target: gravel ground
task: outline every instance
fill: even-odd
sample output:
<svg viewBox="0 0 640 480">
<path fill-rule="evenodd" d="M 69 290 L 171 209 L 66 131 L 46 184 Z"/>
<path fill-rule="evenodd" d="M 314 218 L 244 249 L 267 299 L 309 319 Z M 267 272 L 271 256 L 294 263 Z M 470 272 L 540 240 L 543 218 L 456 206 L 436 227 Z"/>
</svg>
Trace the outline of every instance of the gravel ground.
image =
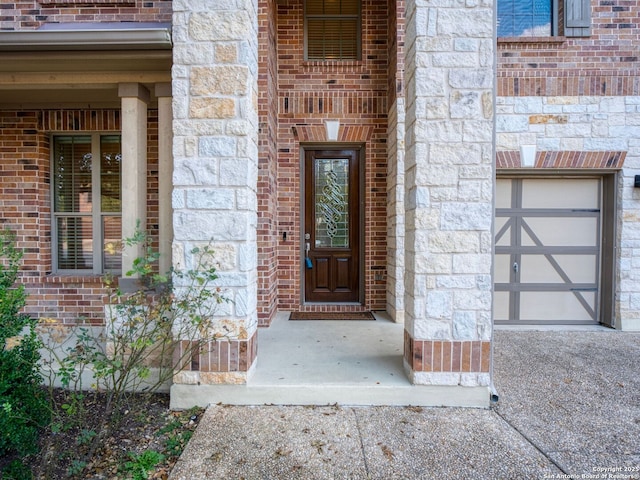
<svg viewBox="0 0 640 480">
<path fill-rule="evenodd" d="M 193 438 L 173 470 L 170 479 L 319 479 L 461 479 L 640 478 L 640 378 L 636 371 L 640 355 L 640 335 L 603 330 L 599 332 L 575 332 L 497 331 L 495 336 L 494 379 L 501 400 L 490 409 L 391 407 L 211 406 L 202 419 Z"/>
</svg>

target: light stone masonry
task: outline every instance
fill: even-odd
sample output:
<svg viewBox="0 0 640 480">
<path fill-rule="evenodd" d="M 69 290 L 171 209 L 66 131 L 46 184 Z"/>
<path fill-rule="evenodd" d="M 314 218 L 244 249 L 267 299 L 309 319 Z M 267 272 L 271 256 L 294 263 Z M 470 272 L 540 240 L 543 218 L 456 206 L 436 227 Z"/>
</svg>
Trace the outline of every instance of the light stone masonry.
<svg viewBox="0 0 640 480">
<path fill-rule="evenodd" d="M 448 345 L 454 340 L 487 341 L 491 338 L 491 281 L 477 280 L 491 278 L 491 249 L 483 248 L 491 234 L 493 211 L 492 201 L 493 169 L 493 111 L 494 67 L 493 63 L 494 5 L 490 2 L 426 2 L 407 0 L 406 5 L 406 50 L 405 77 L 407 90 L 405 152 L 405 249 L 405 328 L 410 338 L 417 341 L 441 340 Z M 418 371 L 405 359 L 410 378 L 415 384 L 485 386 L 489 385 L 489 375 L 482 373 L 434 372 Z"/>
<path fill-rule="evenodd" d="M 497 97 L 496 102 L 499 113 L 497 117 L 496 150 L 518 150 L 521 144 L 536 144 L 538 151 L 623 151 L 627 154 L 620 178 L 620 186 L 618 196 L 618 238 L 621 248 L 617 249 L 615 264 L 620 280 L 617 284 L 615 311 L 617 319 L 617 327 L 626 330 L 640 330 L 640 310 L 637 300 L 636 286 L 640 283 L 640 271 L 637 267 L 640 257 L 640 248 L 625 248 L 631 245 L 637 246 L 640 233 L 638 219 L 640 215 L 640 192 L 633 187 L 634 177 L 640 173 L 640 152 L 638 139 L 640 135 L 640 113 L 637 107 L 640 102 L 637 97 L 604 97 L 573 96 L 569 97 Z"/>
<path fill-rule="evenodd" d="M 175 0 L 173 4 L 174 62 L 173 71 L 174 151 L 175 160 L 173 201 L 174 215 L 174 245 L 175 263 L 189 267 L 196 263 L 191 253 L 193 247 L 210 244 L 220 253 L 211 261 L 219 264 L 217 283 L 231 302 L 221 309 L 214 323 L 220 334 L 230 332 L 243 341 L 254 337 L 257 327 L 257 140 L 258 130 L 256 98 L 257 94 L 257 18 L 256 3 L 250 0 Z M 245 382 L 254 369 L 249 363 L 244 371 L 203 373 L 183 371 L 175 377 L 174 381 L 193 384 L 199 382 L 232 383 Z"/>
</svg>

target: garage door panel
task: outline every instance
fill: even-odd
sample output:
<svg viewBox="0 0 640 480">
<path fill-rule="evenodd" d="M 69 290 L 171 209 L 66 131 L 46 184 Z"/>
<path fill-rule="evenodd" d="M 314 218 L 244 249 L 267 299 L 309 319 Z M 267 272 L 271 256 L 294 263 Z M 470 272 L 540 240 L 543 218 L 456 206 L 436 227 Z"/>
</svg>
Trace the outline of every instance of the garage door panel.
<svg viewBox="0 0 640 480">
<path fill-rule="evenodd" d="M 595 285 L 597 281 L 597 255 L 521 255 L 520 272 L 521 272 L 520 281 L 523 283 L 565 283 L 568 281 L 572 283 L 579 283 L 583 284 L 590 283 Z"/>
<path fill-rule="evenodd" d="M 511 208 L 512 186 L 512 179 L 497 179 L 496 182 L 496 208 Z"/>
<path fill-rule="evenodd" d="M 529 246 L 537 245 L 552 246 L 598 246 L 598 217 L 524 217 L 523 220 L 526 224 L 523 228 L 523 232 L 522 245 Z"/>
<path fill-rule="evenodd" d="M 511 255 L 497 254 L 495 256 L 494 274 L 496 283 L 509 283 L 512 268 Z"/>
<path fill-rule="evenodd" d="M 509 292 L 496 291 L 494 294 L 494 304 L 493 308 L 494 316 L 494 320 L 501 321 L 509 321 L 509 305 L 510 297 Z"/>
<path fill-rule="evenodd" d="M 499 217 L 495 219 L 496 242 L 496 246 L 509 246 L 511 242 L 511 219 L 506 217 Z"/>
<path fill-rule="evenodd" d="M 521 292 L 520 297 L 520 319 L 523 321 L 552 321 L 563 322 L 570 321 L 583 322 L 594 321 L 593 314 L 595 310 L 595 296 L 594 292 L 550 292 Z"/>
<path fill-rule="evenodd" d="M 494 319 L 501 323 L 594 323 L 598 321 L 601 230 L 601 178 L 512 178 L 499 184 L 496 203 L 494 272 L 495 280 Z"/>
<path fill-rule="evenodd" d="M 526 179 L 522 180 L 522 208 L 589 209 L 595 209 L 599 208 L 599 189 L 600 179 L 546 179 Z"/>
</svg>

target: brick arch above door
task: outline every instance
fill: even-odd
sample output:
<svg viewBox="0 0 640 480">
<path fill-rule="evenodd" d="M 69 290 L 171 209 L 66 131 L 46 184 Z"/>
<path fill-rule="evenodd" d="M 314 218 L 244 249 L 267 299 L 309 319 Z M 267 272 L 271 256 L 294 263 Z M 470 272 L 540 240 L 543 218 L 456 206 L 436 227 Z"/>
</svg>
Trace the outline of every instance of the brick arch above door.
<svg viewBox="0 0 640 480">
<path fill-rule="evenodd" d="M 297 125 L 292 127 L 293 134 L 297 141 L 304 143 L 324 143 L 329 142 L 324 124 L 318 125 Z M 341 125 L 338 134 L 337 142 L 354 142 L 363 143 L 368 141 L 371 137 L 373 130 L 373 126 L 361 125 Z"/>
</svg>

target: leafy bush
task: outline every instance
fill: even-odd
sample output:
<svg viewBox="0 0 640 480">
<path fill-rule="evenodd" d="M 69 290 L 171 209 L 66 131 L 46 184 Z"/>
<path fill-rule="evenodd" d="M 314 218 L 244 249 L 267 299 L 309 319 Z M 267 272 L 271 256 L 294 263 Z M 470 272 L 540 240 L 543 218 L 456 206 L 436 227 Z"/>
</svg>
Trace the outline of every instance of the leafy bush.
<svg viewBox="0 0 640 480">
<path fill-rule="evenodd" d="M 39 428 L 47 425 L 49 418 L 49 408 L 46 395 L 41 386 L 40 368 L 38 363 L 40 358 L 39 349 L 41 345 L 35 331 L 36 320 L 20 312 L 26 301 L 26 294 L 22 285 L 16 285 L 22 252 L 15 247 L 15 238 L 9 231 L 2 231 L 0 235 L 0 456 L 10 454 L 22 456 L 36 451 Z"/>
<path fill-rule="evenodd" d="M 189 348 L 180 355 L 175 353 L 177 341 L 206 342 L 220 338 L 213 328 L 214 317 L 220 304 L 227 301 L 220 289 L 213 285 L 217 277 L 215 268 L 212 264 L 213 252 L 208 248 L 191 250 L 197 260 L 195 267 L 187 271 L 173 270 L 163 275 L 158 273 L 155 264 L 160 255 L 152 248 L 149 235 L 139 230 L 133 238 L 124 240 L 119 247 L 137 245 L 142 247 L 143 254 L 134 260 L 132 270 L 125 274 L 137 282 L 135 291 L 122 291 L 113 278 L 105 277 L 105 283 L 110 293 L 110 300 L 106 310 L 104 334 L 98 335 L 83 327 L 62 327 L 52 319 L 43 319 L 39 328 L 51 358 L 52 374 L 70 392 L 65 403 L 53 406 L 57 424 L 62 429 L 73 427 L 80 430 L 78 441 L 81 459 L 75 464 L 80 471 L 90 461 L 100 443 L 118 423 L 126 409 L 127 398 L 133 392 L 153 393 L 166 384 L 192 354 Z M 89 413 L 83 406 L 87 396 L 93 394 L 85 391 L 89 386 L 106 397 L 103 423 L 97 431 L 87 428 Z M 83 385 L 83 373 L 91 372 L 93 385 Z M 111 244 L 108 248 L 116 250 Z"/>
</svg>

